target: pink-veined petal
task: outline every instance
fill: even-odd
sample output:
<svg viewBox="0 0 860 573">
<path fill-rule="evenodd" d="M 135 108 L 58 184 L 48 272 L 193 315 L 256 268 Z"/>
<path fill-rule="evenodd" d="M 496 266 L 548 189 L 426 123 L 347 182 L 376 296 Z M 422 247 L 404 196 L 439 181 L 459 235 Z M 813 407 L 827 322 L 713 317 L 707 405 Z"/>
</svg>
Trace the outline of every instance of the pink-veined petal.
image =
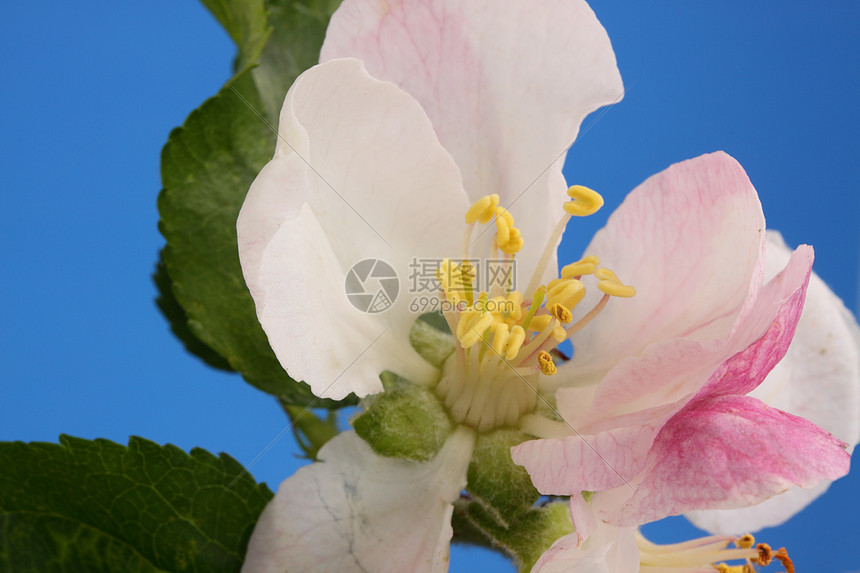
<svg viewBox="0 0 860 573">
<path fill-rule="evenodd" d="M 754 305 L 742 313 L 729 340 L 705 344 L 692 340 L 679 339 L 649 346 L 645 356 L 627 358 L 611 371 L 598 389 L 591 411 L 580 420 L 578 430 L 581 434 L 562 439 L 530 441 L 515 447 L 512 451 L 514 461 L 525 466 L 539 492 L 550 494 L 572 494 L 581 490 L 599 491 L 624 486 L 620 495 L 632 493 L 634 487 L 629 484 L 645 465 L 645 459 L 661 428 L 689 404 L 727 394 L 745 394 L 757 386 L 780 359 L 788 347 L 801 309 L 812 262 L 812 248 L 802 246 L 792 256 L 784 271 L 763 288 Z M 560 411 L 568 410 L 565 402 L 580 392 L 561 389 L 557 394 Z"/>
<path fill-rule="evenodd" d="M 587 502 L 582 494 L 572 494 L 569 499 L 571 518 L 574 527 L 578 546 L 592 535 L 597 528 L 599 524 L 596 514 L 592 506 Z"/>
<path fill-rule="evenodd" d="M 755 399 L 741 396 L 721 396 L 699 401 L 667 423 L 660 432 L 648 456 L 647 467 L 635 481 L 635 492 L 632 496 L 621 488 L 609 494 L 625 501 L 611 511 L 604 511 L 603 518 L 616 525 L 636 525 L 693 509 L 710 508 L 735 508 L 758 503 L 795 486 L 811 488 L 821 481 L 844 476 L 849 468 L 849 454 L 843 449 L 844 443 L 806 420 L 769 407 Z"/>
<path fill-rule="evenodd" d="M 566 153 L 587 114 L 622 98 L 623 88 L 607 33 L 583 0 L 483 0 L 464 2 L 457 0 L 346 0 L 332 17 L 320 58 L 355 57 L 364 61 L 371 75 L 400 85 L 420 102 L 432 121 L 440 140 L 461 168 L 465 187 L 472 201 L 486 194 L 498 193 L 522 230 L 526 241 L 520 259 L 520 278 L 527 282 L 556 222 L 561 219 L 566 187 L 561 171 Z"/>
<path fill-rule="evenodd" d="M 514 462 L 526 468 L 536 489 L 542 494 L 553 495 L 574 495 L 584 490 L 597 491 L 619 487 L 637 474 L 645 464 L 645 457 L 658 429 L 651 427 L 626 427 L 613 429 L 594 435 L 575 435 L 560 439 L 541 439 L 524 442 L 512 448 L 511 453 Z"/>
<path fill-rule="evenodd" d="M 388 368 L 412 379 L 427 379 L 433 371 L 408 344 L 408 332 L 417 314 L 409 310 L 408 279 L 412 260 L 459 255 L 463 228 L 463 214 L 468 205 L 457 166 L 439 142 L 427 117 L 413 97 L 390 83 L 371 78 L 358 60 L 337 60 L 312 68 L 300 76 L 287 95 L 279 124 L 279 138 L 275 156 L 253 184 L 238 221 L 240 258 L 259 317 L 279 360 L 294 378 L 308 382 L 318 396 L 341 398 L 351 391 L 361 395 L 382 390 L 375 377 Z M 365 313 L 351 304 L 344 289 L 349 268 L 364 259 L 382 259 L 392 266 L 400 280 L 399 295 L 390 309 L 377 314 Z M 374 281 L 368 282 L 368 291 L 375 294 Z"/>
<path fill-rule="evenodd" d="M 578 377 L 600 379 L 621 357 L 639 355 L 650 343 L 682 337 L 703 341 L 727 338 L 741 309 L 753 301 L 763 274 L 764 220 L 757 194 L 741 166 L 725 153 L 717 152 L 679 163 L 651 177 L 633 191 L 596 235 L 585 253 L 600 256 L 603 265 L 615 271 L 621 280 L 637 289 L 637 295 L 630 299 L 612 300 L 598 318 L 572 339 L 576 353 L 570 365 Z M 579 307 L 581 313 L 591 308 L 602 294 L 593 287 Z"/>
<path fill-rule="evenodd" d="M 429 462 L 415 462 L 378 456 L 367 444 L 350 431 L 331 439 L 319 452 L 320 462 L 305 467 L 283 482 L 261 516 L 252 535 L 243 569 L 247 573 L 316 572 L 320 571 L 394 573 L 409 571 L 420 573 L 442 573 L 447 571 L 453 504 L 466 484 L 466 474 L 474 442 L 474 433 L 462 427 L 451 435 L 437 456 Z"/>
<path fill-rule="evenodd" d="M 790 347 L 785 356 L 751 395 L 771 406 L 804 418 L 849 444 L 848 452 L 852 452 L 860 431 L 860 331 L 855 320 L 837 297 L 818 276 L 813 274 L 810 279 L 803 311 Z M 697 526 L 715 533 L 738 533 L 781 524 L 825 492 L 831 482 L 825 481 L 811 489 L 795 488 L 752 507 L 727 510 L 690 511 L 686 516 Z M 791 253 L 777 233 L 768 232 L 767 277 L 775 275 L 788 259 Z"/>
<path fill-rule="evenodd" d="M 803 245 L 785 264 L 785 268 L 760 290 L 755 300 L 740 313 L 727 339 L 703 342 L 681 338 L 654 343 L 646 347 L 640 356 L 626 357 L 612 368 L 596 389 L 589 411 L 578 419 L 578 430 L 590 433 L 624 423 L 628 425 L 641 424 L 653 419 L 656 412 L 665 416 L 665 405 L 676 404 L 674 411 L 678 410 L 696 394 L 746 394 L 758 385 L 784 354 L 790 342 L 803 305 L 805 290 L 813 259 L 812 248 Z M 561 413 L 576 408 L 567 404 L 583 393 L 577 388 L 560 388 L 556 395 Z"/>
</svg>

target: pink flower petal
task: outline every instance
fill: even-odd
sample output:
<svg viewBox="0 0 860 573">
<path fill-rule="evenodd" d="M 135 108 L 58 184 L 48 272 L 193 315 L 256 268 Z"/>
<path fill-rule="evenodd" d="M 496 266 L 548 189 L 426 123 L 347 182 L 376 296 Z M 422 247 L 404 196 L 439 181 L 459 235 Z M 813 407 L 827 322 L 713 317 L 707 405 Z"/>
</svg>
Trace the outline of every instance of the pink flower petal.
<svg viewBox="0 0 860 573">
<path fill-rule="evenodd" d="M 561 173 L 565 155 L 587 113 L 620 99 L 624 91 L 609 39 L 588 5 L 583 0 L 503 0 L 464 2 L 457 0 L 346 0 L 332 18 L 321 54 L 321 61 L 339 57 L 355 57 L 364 61 L 373 76 L 394 82 L 414 96 L 426 110 L 443 144 L 461 168 L 466 191 L 473 200 L 490 193 L 500 193 L 503 206 L 509 206 L 524 234 L 526 244 L 521 257 L 520 278 L 527 282 L 554 225 L 563 215 L 561 207 L 567 187 Z"/>
<path fill-rule="evenodd" d="M 551 495 L 574 495 L 584 490 L 597 491 L 618 487 L 634 477 L 643 468 L 648 450 L 659 428 L 637 426 L 609 430 L 596 435 L 576 435 L 562 439 L 544 439 L 527 441 L 512 448 L 511 453 L 514 462 L 525 467 L 539 493 Z"/>
<path fill-rule="evenodd" d="M 842 442 L 806 420 L 769 407 L 755 399 L 736 396 L 720 396 L 699 401 L 667 423 L 659 434 L 649 455 L 646 470 L 636 480 L 634 494 L 613 512 L 604 512 L 603 518 L 616 525 L 636 525 L 692 509 L 740 507 L 757 503 L 795 486 L 812 487 L 824 479 L 834 479 L 846 474 L 849 468 L 849 457 Z M 624 496 L 625 491 L 619 488 L 617 496 Z"/>
<path fill-rule="evenodd" d="M 597 518 L 592 506 L 587 502 L 581 494 L 574 494 L 570 496 L 570 508 L 572 523 L 573 523 L 577 540 L 577 547 L 592 535 L 599 525 Z"/>
<path fill-rule="evenodd" d="M 612 300 L 598 318 L 572 340 L 576 351 L 569 368 L 575 377 L 597 381 L 623 357 L 640 355 L 650 343 L 682 337 L 703 341 L 727 338 L 738 314 L 749 299 L 754 300 L 763 274 L 764 220 L 757 194 L 741 166 L 725 153 L 718 152 L 676 164 L 647 180 L 633 191 L 610 218 L 605 228 L 599 231 L 585 253 L 600 256 L 603 265 L 615 271 L 621 280 L 636 287 L 638 293 L 632 299 Z M 594 288 L 579 306 L 580 313 L 589 310 L 602 294 Z"/>
<path fill-rule="evenodd" d="M 698 398 L 722 395 L 746 395 L 757 387 L 784 356 L 791 342 L 803 308 L 814 256 L 812 248 L 804 245 L 798 248 L 791 256 L 785 269 L 763 287 L 754 305 L 735 325 L 732 336 L 727 345 L 729 352 L 738 352 L 723 363 L 720 369 L 712 375 L 707 385 L 699 391 Z"/>
<path fill-rule="evenodd" d="M 802 314 L 788 352 L 761 384 L 750 395 L 771 406 L 804 418 L 849 444 L 848 453 L 852 451 L 860 433 L 860 332 L 855 320 L 836 296 L 817 275 L 813 274 L 810 279 Z M 686 516 L 700 528 L 716 533 L 742 533 L 780 524 L 802 509 L 827 490 L 831 481 L 825 481 L 812 488 L 795 488 L 752 507 L 724 510 L 691 511 Z M 768 231 L 767 276 L 774 276 L 786 265 L 791 252 L 778 235 Z"/>
<path fill-rule="evenodd" d="M 649 346 L 644 356 L 624 359 L 607 377 L 599 387 L 591 411 L 582 418 L 577 429 L 581 434 L 562 439 L 530 441 L 512 449 L 514 462 L 525 466 L 538 490 L 545 494 L 570 495 L 582 490 L 600 491 L 628 485 L 645 466 L 645 459 L 661 429 L 668 421 L 686 406 L 724 394 L 744 394 L 757 386 L 783 355 L 790 343 L 803 301 L 812 262 L 811 247 L 801 247 L 793 254 L 784 272 L 762 289 L 753 306 L 742 312 L 728 340 L 702 343 L 691 340 L 673 340 Z M 566 392 L 562 389 L 557 394 L 560 410 L 566 411 L 565 401 L 580 392 Z"/>
</svg>

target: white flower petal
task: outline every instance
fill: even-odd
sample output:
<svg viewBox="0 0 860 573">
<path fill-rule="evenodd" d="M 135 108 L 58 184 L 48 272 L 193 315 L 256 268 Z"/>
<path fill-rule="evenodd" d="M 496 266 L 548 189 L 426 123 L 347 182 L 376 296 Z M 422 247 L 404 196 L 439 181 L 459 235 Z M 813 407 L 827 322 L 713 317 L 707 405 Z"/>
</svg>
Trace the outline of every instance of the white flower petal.
<svg viewBox="0 0 860 573">
<path fill-rule="evenodd" d="M 762 384 L 750 394 L 771 406 L 807 419 L 847 443 L 851 452 L 860 439 L 860 330 L 856 321 L 839 299 L 818 276 L 812 274 L 807 292 L 805 305 L 792 342 L 784 358 L 770 373 Z M 740 509 L 690 512 L 687 516 L 697 526 L 715 533 L 741 533 L 781 524 L 826 491 L 831 482 L 827 481 L 809 489 L 795 488 L 755 506 Z M 774 276 L 788 260 L 790 251 L 778 233 L 768 232 L 766 278 Z"/>
<path fill-rule="evenodd" d="M 561 173 L 565 155 L 587 113 L 621 99 L 624 89 L 607 34 L 583 0 L 485 0 L 481 1 L 439 0 L 408 2 L 401 0 L 346 0 L 331 19 L 320 61 L 338 57 L 355 57 L 363 60 L 372 75 L 398 84 L 420 101 L 432 121 L 440 140 L 461 167 L 466 190 L 472 200 L 497 192 L 513 214 L 526 239 L 518 271 L 524 287 L 556 222 L 560 220 L 567 187 Z"/>
<path fill-rule="evenodd" d="M 462 427 L 453 433 L 437 456 L 429 462 L 415 462 L 379 456 L 353 432 L 346 432 L 333 439 L 319 451 L 320 462 L 303 468 L 282 483 L 276 495 L 263 512 L 251 538 L 243 571 L 249 573 L 355 572 L 386 573 L 447 571 L 453 504 L 466 484 L 466 474 L 474 442 L 474 432 Z"/>
<path fill-rule="evenodd" d="M 427 117 L 414 98 L 394 85 L 371 78 L 358 60 L 337 60 L 315 67 L 301 75 L 288 93 L 280 119 L 278 144 L 275 156 L 253 184 L 238 221 L 240 255 L 248 286 L 257 305 L 258 315 L 279 360 L 294 378 L 307 381 L 319 396 L 341 398 L 352 390 L 361 395 L 381 390 L 376 378 L 380 371 L 390 369 L 412 379 L 428 378 L 432 369 L 408 345 L 408 331 L 417 315 L 410 311 L 407 293 L 410 260 L 458 256 L 464 227 L 463 216 L 468 204 L 457 166 L 439 142 Z M 349 268 L 368 257 L 381 259 L 392 265 L 400 280 L 400 295 L 390 309 L 378 314 L 363 313 L 347 300 L 344 284 Z M 382 332 L 387 339 L 371 345 Z M 358 358 L 346 377 L 345 367 Z M 323 390 L 342 375 L 335 387 Z"/>
</svg>

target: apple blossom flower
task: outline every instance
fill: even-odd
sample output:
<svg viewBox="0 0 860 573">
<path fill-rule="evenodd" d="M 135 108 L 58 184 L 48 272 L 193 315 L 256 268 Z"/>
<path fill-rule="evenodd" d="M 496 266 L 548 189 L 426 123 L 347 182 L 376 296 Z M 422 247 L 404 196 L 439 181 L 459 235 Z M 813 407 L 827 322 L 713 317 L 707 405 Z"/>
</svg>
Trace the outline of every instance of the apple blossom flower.
<svg viewBox="0 0 860 573">
<path fill-rule="evenodd" d="M 623 89 L 609 40 L 585 1 L 389 2 L 346 0 L 332 18 L 319 64 L 301 75 L 287 94 L 280 118 L 275 155 L 257 177 L 244 204 L 237 224 L 242 268 L 261 323 L 279 360 L 293 377 L 307 382 L 316 395 L 338 399 L 352 392 L 361 397 L 382 391 L 378 373 L 388 369 L 417 384 L 436 385 L 440 370 L 424 360 L 408 342 L 416 315 L 402 296 L 383 314 L 360 313 L 345 297 L 342 289 L 350 267 L 364 258 L 384 259 L 405 277 L 410 259 L 439 259 L 462 255 L 463 213 L 485 197 L 508 208 L 491 215 L 500 231 L 477 238 L 471 250 L 481 254 L 522 251 L 518 272 L 543 280 L 557 276 L 555 252 L 563 228 L 561 204 L 569 195 L 561 171 L 565 154 L 585 115 L 622 97 Z M 401 557 L 415 554 L 415 539 L 425 539 L 415 570 L 445 570 L 452 503 L 463 488 L 472 445 L 472 428 L 455 429 L 437 456 L 426 462 L 388 459 L 372 451 L 351 433 L 336 437 L 319 452 L 321 461 L 285 481 L 251 538 L 246 570 L 315 570 L 319 563 L 307 561 L 311 539 L 338 566 L 400 571 Z M 535 405 L 535 393 L 516 387 L 516 397 L 493 391 L 511 405 L 490 425 L 497 428 Z M 400 490 L 401 510 L 410 526 L 388 526 L 393 512 L 375 510 L 381 495 Z M 518 342 L 532 378 L 553 364 L 544 355 L 534 356 L 524 339 Z M 492 413 L 501 399 L 490 404 L 472 399 L 456 407 L 465 423 L 470 404 Z M 433 498 L 433 511 L 405 502 L 410 495 Z M 529 243 L 518 244 L 513 219 L 529 232 Z M 506 338 L 507 351 L 513 352 L 519 332 Z M 310 529 L 290 529 L 296 522 L 313 524 Z M 333 497 L 341 489 L 351 494 L 346 499 Z M 493 377 L 471 375 L 486 385 Z"/>
<path fill-rule="evenodd" d="M 815 396 L 830 419 L 818 415 L 821 424 L 840 430 L 839 437 L 750 396 L 786 353 L 798 323 L 811 274 L 812 249 L 802 246 L 789 256 L 783 244 L 765 241 L 764 222 L 756 194 L 739 165 L 723 156 L 714 155 L 672 166 L 635 189 L 588 248 L 638 286 L 637 297 L 624 306 L 608 307 L 583 336 L 572 338 L 576 353 L 553 380 L 561 422 L 531 416 L 522 421 L 524 429 L 547 439 L 528 441 L 512 449 L 513 459 L 527 468 L 538 490 L 545 494 L 575 495 L 583 491 L 597 491 L 592 503 L 600 519 L 619 526 L 635 525 L 691 510 L 739 508 L 756 504 L 797 486 L 809 488 L 847 473 L 849 456 L 844 448 L 858 441 L 858 352 L 855 322 L 817 278 L 810 309 L 822 313 L 811 321 L 828 321 L 797 338 L 800 359 L 819 349 L 819 357 L 810 364 L 787 364 L 801 372 L 819 374 L 816 388 L 790 371 L 781 373 L 783 400 Z M 763 511 L 756 526 L 782 521 L 822 492 L 821 487 L 813 494 L 799 494 L 795 502 L 745 510 L 744 517 Z M 786 265 L 772 280 L 762 285 L 767 256 Z M 720 529 L 737 531 L 745 526 L 725 516 Z M 712 519 L 698 514 L 702 524 Z"/>
<path fill-rule="evenodd" d="M 598 193 L 581 186 L 567 187 L 561 172 L 565 151 L 587 113 L 620 99 L 623 89 L 609 40 L 586 3 L 575 0 L 470 2 L 346 0 L 331 20 L 319 65 L 302 74 L 289 91 L 281 113 L 275 154 L 251 187 L 238 221 L 240 255 L 245 278 L 273 350 L 293 378 L 306 381 L 317 396 L 340 399 L 352 392 L 362 398 L 384 390 L 378 374 L 387 370 L 434 392 L 455 427 L 430 460 L 387 458 L 350 431 L 334 438 L 319 451 L 319 460 L 283 482 L 261 518 L 250 541 L 245 570 L 444 571 L 447 566 L 453 504 L 465 487 L 476 435 L 518 426 L 539 438 L 514 449 L 515 459 L 528 468 L 539 490 L 563 491 L 574 498 L 584 489 L 602 490 L 588 507 L 573 505 L 579 540 L 586 532 L 583 515 L 594 513 L 599 531 L 620 488 L 632 484 L 664 493 L 666 463 L 679 439 L 668 431 L 689 429 L 692 418 L 720 422 L 730 408 L 750 413 L 749 428 L 758 431 L 777 418 L 791 439 L 775 438 L 765 471 L 755 475 L 747 471 L 734 483 L 715 483 L 688 503 L 666 500 L 669 512 L 755 503 L 791 482 L 806 485 L 845 473 L 848 461 L 839 441 L 817 428 L 745 397 L 785 352 L 803 303 L 812 250 L 799 248 L 780 279 L 762 287 L 764 223 L 756 193 L 735 161 L 720 153 L 676 165 L 635 191 L 580 260 L 558 269 L 555 252 L 569 218 L 594 213 L 604 202 Z M 454 349 L 440 366 L 424 359 L 409 338 L 417 317 L 404 295 L 383 313 L 364 313 L 349 302 L 342 289 L 355 262 L 382 259 L 404 278 L 413 259 L 440 260 L 438 276 Z M 513 284 L 480 292 L 469 259 L 498 258 L 530 281 L 522 291 Z M 773 461 L 783 448 L 796 448 L 795 462 L 821 458 L 821 464 L 786 478 Z M 645 363 L 636 373 L 644 384 L 633 388 L 617 369 Z M 570 337 L 577 351 L 571 361 L 561 360 L 554 347 Z M 578 466 L 558 465 L 579 439 Z M 646 507 L 629 511 L 633 525 L 655 513 Z M 584 442 L 574 431 L 584 419 L 593 425 Z M 704 429 L 699 437 L 709 448 L 722 442 Z M 664 344 L 656 362 L 641 354 Z M 726 505 L 712 504 L 706 495 L 723 496 Z M 843 374 L 835 383 L 851 392 Z"/>
</svg>

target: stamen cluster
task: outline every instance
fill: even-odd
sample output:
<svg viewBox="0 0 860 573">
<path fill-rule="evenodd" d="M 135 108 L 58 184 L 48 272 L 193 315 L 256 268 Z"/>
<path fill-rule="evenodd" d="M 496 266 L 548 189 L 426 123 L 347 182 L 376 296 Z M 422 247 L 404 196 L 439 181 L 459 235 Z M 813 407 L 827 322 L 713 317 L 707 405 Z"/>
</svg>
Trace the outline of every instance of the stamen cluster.
<svg viewBox="0 0 860 573">
<path fill-rule="evenodd" d="M 780 562 L 787 573 L 794 573 L 794 566 L 785 549 L 781 548 L 775 552 L 765 543 L 756 544 L 753 535 L 747 534 L 740 537 L 728 536 L 710 536 L 670 545 L 660 545 L 650 542 L 637 530 L 636 538 L 640 556 L 640 571 L 652 571 L 703 572 L 716 571 L 720 573 L 757 573 L 759 567 L 767 567 L 775 560 Z M 731 565 L 725 561 L 743 561 L 739 564 Z"/>
<path fill-rule="evenodd" d="M 442 260 L 437 275 L 444 300 L 443 313 L 459 344 L 457 352 L 448 360 L 436 392 L 445 402 L 456 422 L 468 424 L 481 431 L 512 424 L 535 407 L 537 375 L 551 376 L 557 372 L 553 356 L 558 345 L 587 324 L 604 308 L 610 296 L 629 297 L 635 296 L 635 288 L 622 283 L 612 270 L 600 267 L 600 258 L 590 255 L 563 268 L 559 277 L 544 285 L 537 284 L 570 217 L 592 214 L 602 206 L 604 200 L 596 192 L 581 186 L 574 186 L 567 192 L 572 199 L 564 205 L 565 215 L 547 245 L 539 262 L 526 296 L 511 284 L 486 292 L 475 290 L 475 267 L 467 260 L 472 231 L 477 223 L 495 225 L 496 231 L 490 255 L 498 256 L 500 251 L 509 265 L 514 265 L 514 255 L 523 248 L 523 238 L 510 212 L 499 205 L 499 195 L 483 196 L 466 211 L 465 220 L 468 226 L 464 240 L 464 261 Z M 572 311 L 586 296 L 586 288 L 581 278 L 592 274 L 597 280 L 597 288 L 605 294 L 595 307 L 574 323 Z"/>
</svg>

